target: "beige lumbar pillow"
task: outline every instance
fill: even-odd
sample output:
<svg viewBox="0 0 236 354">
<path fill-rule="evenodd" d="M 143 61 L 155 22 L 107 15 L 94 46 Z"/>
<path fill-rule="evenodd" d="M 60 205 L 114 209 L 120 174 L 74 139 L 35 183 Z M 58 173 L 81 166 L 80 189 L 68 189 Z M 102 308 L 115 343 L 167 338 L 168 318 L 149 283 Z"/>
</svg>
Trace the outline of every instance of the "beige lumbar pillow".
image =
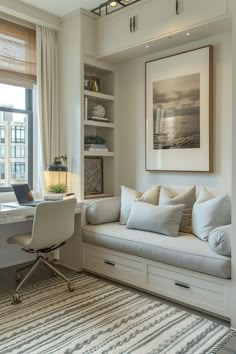
<svg viewBox="0 0 236 354">
<path fill-rule="evenodd" d="M 155 205 L 158 205 L 159 203 L 160 190 L 160 186 L 158 185 L 152 187 L 145 192 L 144 192 L 140 198 L 136 198 L 140 201 Z"/>
<path fill-rule="evenodd" d="M 144 203 L 137 200 L 133 202 L 130 215 L 127 222 L 127 228 L 131 229 L 135 229 L 147 231 L 174 237 L 178 236 L 179 228 L 183 210 L 185 205 L 168 206 L 164 205 L 152 205 L 148 203 Z"/>
<path fill-rule="evenodd" d="M 159 200 L 160 186 L 155 186 L 149 189 L 145 192 L 141 193 L 133 189 L 125 187 L 126 186 L 121 186 L 121 198 L 120 219 L 120 223 L 123 224 L 127 224 L 127 221 L 129 217 L 133 201 L 138 200 L 146 203 L 153 204 L 157 205 Z"/>
<path fill-rule="evenodd" d="M 196 200 L 196 188 L 197 187 L 193 186 L 187 189 L 181 193 L 177 195 L 175 194 L 167 188 L 163 186 L 161 188 L 159 204 L 162 205 L 175 205 L 184 204 L 185 206 L 183 213 L 183 214 L 180 225 L 180 232 L 189 233 L 193 232 L 192 231 L 192 212 L 193 206 Z"/>
</svg>

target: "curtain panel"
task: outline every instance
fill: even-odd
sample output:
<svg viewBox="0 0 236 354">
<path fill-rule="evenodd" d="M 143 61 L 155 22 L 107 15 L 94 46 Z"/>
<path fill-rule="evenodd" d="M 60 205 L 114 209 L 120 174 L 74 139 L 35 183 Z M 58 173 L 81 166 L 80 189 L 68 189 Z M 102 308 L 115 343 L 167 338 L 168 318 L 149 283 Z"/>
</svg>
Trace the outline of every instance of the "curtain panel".
<svg viewBox="0 0 236 354">
<path fill-rule="evenodd" d="M 57 32 L 37 25 L 36 30 L 36 42 L 37 64 L 38 101 L 40 129 L 40 137 L 42 149 L 42 156 L 43 170 L 45 170 L 46 165 L 51 163 L 54 157 L 59 155 L 59 114 L 58 107 L 59 103 L 58 96 L 58 45 Z"/>
</svg>

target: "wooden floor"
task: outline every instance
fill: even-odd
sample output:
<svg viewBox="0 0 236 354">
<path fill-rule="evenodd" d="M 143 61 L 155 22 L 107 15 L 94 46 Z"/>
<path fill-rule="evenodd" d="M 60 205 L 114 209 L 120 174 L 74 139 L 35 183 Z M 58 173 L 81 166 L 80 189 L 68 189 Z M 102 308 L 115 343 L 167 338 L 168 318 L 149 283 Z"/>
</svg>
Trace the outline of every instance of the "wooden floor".
<svg viewBox="0 0 236 354">
<path fill-rule="evenodd" d="M 9 295 L 9 301 L 11 301 L 11 295 L 17 285 L 16 276 L 16 269 L 18 269 L 22 266 L 20 265 L 11 267 L 8 268 L 0 269 L 0 298 L 3 296 Z M 36 272 L 33 275 L 27 282 L 27 284 L 31 285 L 40 281 L 44 280 L 49 279 L 52 275 L 49 270 L 42 265 L 40 265 Z M 169 304 L 169 305 L 178 307 L 184 310 L 189 311 L 198 315 L 206 317 L 210 319 L 221 323 L 224 325 L 229 326 L 229 323 L 219 319 L 217 319 L 209 315 L 202 314 L 197 311 L 186 308 L 183 306 L 174 304 L 171 302 L 161 299 L 160 299 L 153 295 L 145 294 L 148 296 Z M 216 354 L 236 354 L 236 337 L 234 337 L 220 350 Z M 60 271 L 64 273 L 68 273 L 68 270 L 64 270 L 60 267 Z M 139 293 L 142 291 L 132 290 Z M 25 271 L 21 273 L 25 274 Z M 23 296 L 22 299 L 23 301 Z"/>
</svg>

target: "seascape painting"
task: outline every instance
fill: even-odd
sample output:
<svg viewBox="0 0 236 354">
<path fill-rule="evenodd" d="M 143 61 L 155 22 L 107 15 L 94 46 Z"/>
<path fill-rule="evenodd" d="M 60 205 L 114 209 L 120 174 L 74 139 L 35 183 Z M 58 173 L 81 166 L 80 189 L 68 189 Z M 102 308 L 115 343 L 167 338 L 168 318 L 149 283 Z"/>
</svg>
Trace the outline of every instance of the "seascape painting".
<svg viewBox="0 0 236 354">
<path fill-rule="evenodd" d="M 153 82 L 153 148 L 154 150 L 167 149 L 195 149 L 200 148 L 200 72 L 188 75 Z"/>
</svg>

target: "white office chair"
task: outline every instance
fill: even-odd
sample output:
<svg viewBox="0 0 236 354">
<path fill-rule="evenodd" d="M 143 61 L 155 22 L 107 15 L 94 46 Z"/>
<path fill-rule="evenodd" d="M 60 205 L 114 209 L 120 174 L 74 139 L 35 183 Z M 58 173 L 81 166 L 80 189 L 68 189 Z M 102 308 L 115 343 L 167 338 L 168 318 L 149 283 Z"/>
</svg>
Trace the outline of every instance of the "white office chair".
<svg viewBox="0 0 236 354">
<path fill-rule="evenodd" d="M 21 302 L 19 294 L 19 290 L 40 264 L 42 263 L 67 282 L 68 290 L 73 291 L 75 286 L 59 271 L 54 267 L 54 263 L 50 262 L 43 254 L 47 254 L 64 245 L 69 238 L 74 234 L 74 217 L 76 202 L 76 198 L 66 200 L 53 202 L 42 202 L 36 206 L 32 234 L 13 235 L 8 239 L 8 243 L 16 243 L 23 247 L 22 250 L 31 253 L 37 253 L 37 259 L 34 261 L 30 270 L 20 282 L 13 294 L 13 304 L 17 304 Z M 20 270 L 26 269 L 25 267 Z"/>
</svg>

